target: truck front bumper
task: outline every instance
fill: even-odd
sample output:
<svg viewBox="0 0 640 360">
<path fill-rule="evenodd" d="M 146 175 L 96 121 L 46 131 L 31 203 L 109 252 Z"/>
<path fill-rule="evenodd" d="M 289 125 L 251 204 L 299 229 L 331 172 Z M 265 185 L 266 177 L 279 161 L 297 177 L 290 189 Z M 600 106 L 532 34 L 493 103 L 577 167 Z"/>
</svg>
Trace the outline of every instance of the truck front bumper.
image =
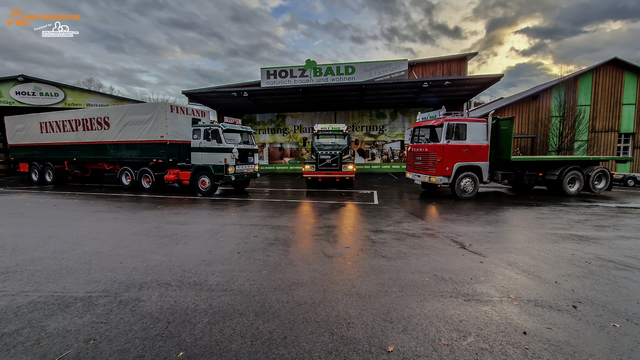
<svg viewBox="0 0 640 360">
<path fill-rule="evenodd" d="M 251 179 L 256 179 L 260 177 L 260 173 L 258 172 L 252 172 L 250 173 L 240 173 L 224 175 L 222 179 L 221 183 L 230 183 L 238 181 L 246 180 Z"/>
<path fill-rule="evenodd" d="M 355 171 L 350 172 L 336 171 L 309 171 L 307 172 L 303 171 L 303 177 L 307 178 L 307 179 L 311 178 L 322 179 L 333 179 L 337 180 L 341 178 L 351 179 L 355 177 Z"/>
<path fill-rule="evenodd" d="M 410 172 L 406 172 L 406 178 L 414 181 L 414 183 L 419 184 L 426 183 L 438 185 L 448 184 L 450 177 L 437 176 L 421 174 L 417 173 Z"/>
</svg>

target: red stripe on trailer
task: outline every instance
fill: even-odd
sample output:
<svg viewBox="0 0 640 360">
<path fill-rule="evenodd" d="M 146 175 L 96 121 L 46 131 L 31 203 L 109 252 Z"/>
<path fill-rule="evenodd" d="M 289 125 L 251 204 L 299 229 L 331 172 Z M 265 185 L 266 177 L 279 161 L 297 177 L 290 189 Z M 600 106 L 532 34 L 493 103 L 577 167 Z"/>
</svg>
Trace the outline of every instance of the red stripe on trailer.
<svg viewBox="0 0 640 360">
<path fill-rule="evenodd" d="M 102 141 L 80 142 L 72 142 L 50 143 L 37 143 L 15 144 L 7 144 L 10 146 L 46 146 L 69 145 L 84 145 L 107 144 L 118 144 L 147 143 L 178 144 L 190 144 L 190 141 L 168 140 L 132 140 L 130 141 Z"/>
</svg>

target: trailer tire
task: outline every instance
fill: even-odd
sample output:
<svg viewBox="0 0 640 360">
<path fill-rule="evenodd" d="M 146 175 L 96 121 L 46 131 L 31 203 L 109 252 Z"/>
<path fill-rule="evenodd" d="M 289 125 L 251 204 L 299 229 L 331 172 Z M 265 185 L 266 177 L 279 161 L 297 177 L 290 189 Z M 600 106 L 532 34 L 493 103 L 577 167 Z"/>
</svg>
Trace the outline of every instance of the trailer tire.
<svg viewBox="0 0 640 360">
<path fill-rule="evenodd" d="M 248 179 L 244 180 L 236 181 L 232 183 L 232 187 L 237 191 L 243 191 L 249 186 L 251 181 L 250 179 Z"/>
<path fill-rule="evenodd" d="M 479 178 L 475 173 L 471 172 L 466 172 L 459 174 L 451 184 L 450 186 L 452 194 L 456 197 L 463 200 L 470 199 L 474 197 L 477 193 L 479 189 Z"/>
<path fill-rule="evenodd" d="M 589 191 L 597 194 L 601 193 L 607 190 L 611 182 L 611 176 L 608 170 L 603 167 L 596 167 L 586 172 L 587 174 L 587 182 Z"/>
<path fill-rule="evenodd" d="M 139 170 L 137 179 L 139 184 L 139 188 L 145 192 L 151 192 L 155 190 L 157 183 L 154 173 L 151 169 L 145 167 Z"/>
<path fill-rule="evenodd" d="M 624 186 L 627 187 L 634 187 L 636 184 L 636 178 L 632 176 L 627 176 L 625 180 L 624 181 Z"/>
<path fill-rule="evenodd" d="M 129 167 L 122 167 L 118 173 L 118 181 L 123 188 L 127 189 L 131 189 L 135 188 L 136 184 L 135 177 L 135 172 Z"/>
<path fill-rule="evenodd" d="M 210 196 L 214 194 L 218 189 L 218 185 L 214 183 L 214 180 L 210 172 L 202 171 L 195 176 L 194 187 L 198 193 L 204 196 Z"/>
<path fill-rule="evenodd" d="M 45 185 L 52 185 L 56 184 L 57 180 L 57 175 L 55 167 L 49 164 L 48 164 L 43 167 L 42 172 L 42 177 Z"/>
<path fill-rule="evenodd" d="M 573 170 L 566 173 L 561 180 L 559 188 L 562 194 L 568 196 L 575 196 L 579 194 L 582 190 L 584 186 L 584 177 L 580 171 L 576 170 Z"/>
<path fill-rule="evenodd" d="M 35 164 L 32 164 L 29 169 L 29 176 L 31 180 L 34 184 L 41 184 L 43 181 L 42 171 L 39 165 Z"/>
</svg>

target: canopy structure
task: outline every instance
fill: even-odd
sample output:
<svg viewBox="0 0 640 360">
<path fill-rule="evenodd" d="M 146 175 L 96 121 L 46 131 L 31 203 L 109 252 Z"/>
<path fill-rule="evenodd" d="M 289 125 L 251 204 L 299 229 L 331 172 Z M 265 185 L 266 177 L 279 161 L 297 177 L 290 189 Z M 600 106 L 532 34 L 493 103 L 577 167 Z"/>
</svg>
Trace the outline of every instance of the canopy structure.
<svg viewBox="0 0 640 360">
<path fill-rule="evenodd" d="M 210 87 L 183 91 L 184 95 L 192 102 L 204 105 L 224 114 L 235 115 L 286 112 L 303 112 L 386 109 L 445 107 L 453 109 L 461 109 L 463 104 L 499 81 L 504 75 L 459 76 L 350 83 L 277 87 L 259 87 L 259 82 L 252 82 L 233 85 Z"/>
</svg>

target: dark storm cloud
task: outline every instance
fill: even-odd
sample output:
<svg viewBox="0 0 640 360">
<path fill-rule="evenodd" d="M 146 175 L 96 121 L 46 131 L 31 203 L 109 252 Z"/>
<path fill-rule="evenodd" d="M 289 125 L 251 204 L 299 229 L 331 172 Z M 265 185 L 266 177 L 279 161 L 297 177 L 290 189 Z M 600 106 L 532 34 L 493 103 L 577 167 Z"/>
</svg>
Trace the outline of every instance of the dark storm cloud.
<svg viewBox="0 0 640 360">
<path fill-rule="evenodd" d="M 504 72 L 504 76 L 497 86 L 491 88 L 482 95 L 496 97 L 502 97 L 509 96 L 554 79 L 555 77 L 552 70 L 542 62 L 531 61 L 517 64 L 506 68 Z"/>
<path fill-rule="evenodd" d="M 4 49 L 28 47 L 37 51 L 7 52 L 2 50 L 0 57 L 3 63 L 3 72 L 27 73 L 69 83 L 90 76 L 96 77 L 133 96 L 137 90 L 149 89 L 157 93 L 171 91 L 171 96 L 178 96 L 182 89 L 249 80 L 259 78 L 259 67 L 278 59 L 297 58 L 296 50 L 290 49 L 278 33 L 278 23 L 267 9 L 249 6 L 242 1 L 212 2 L 202 0 L 194 2 L 140 1 L 97 1 L 89 3 L 74 4 L 60 0 L 44 2 L 26 0 L 21 6 L 25 13 L 56 13 L 80 14 L 81 19 L 67 24 L 81 33 L 72 39 L 45 39 L 30 28 L 0 27 L 0 43 Z M 46 64 L 48 59 L 49 63 L 43 75 L 37 70 Z M 44 25 L 46 21 L 34 21 L 34 26 Z M 53 67 L 51 58 L 59 59 Z"/>
</svg>

